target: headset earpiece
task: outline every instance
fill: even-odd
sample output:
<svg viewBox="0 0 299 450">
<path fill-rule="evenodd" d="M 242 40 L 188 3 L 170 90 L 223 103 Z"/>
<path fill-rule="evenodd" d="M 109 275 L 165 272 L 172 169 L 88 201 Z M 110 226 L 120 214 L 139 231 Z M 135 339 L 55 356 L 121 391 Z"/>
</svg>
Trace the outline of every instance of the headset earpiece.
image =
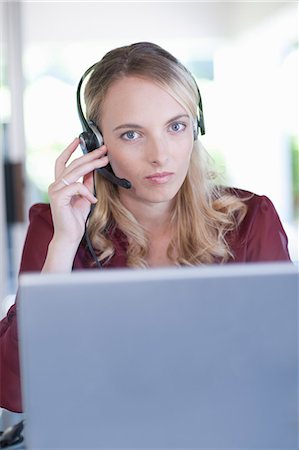
<svg viewBox="0 0 299 450">
<path fill-rule="evenodd" d="M 199 114 L 199 118 L 197 118 L 198 130 L 198 134 L 200 129 L 201 135 L 203 135 L 205 134 L 205 129 L 204 118 L 202 110 L 203 109 L 200 109 Z M 202 108 L 202 105 L 200 101 L 200 107 Z"/>
<path fill-rule="evenodd" d="M 87 131 L 82 132 L 79 136 L 81 149 L 86 154 L 103 145 L 103 139 L 102 135 L 96 126 L 93 121 L 87 121 L 89 130 Z"/>
<path fill-rule="evenodd" d="M 199 121 L 197 117 L 194 122 L 193 120 L 193 134 L 194 140 L 195 142 L 198 138 L 199 132 Z"/>
<path fill-rule="evenodd" d="M 95 135 L 91 132 L 84 131 L 79 135 L 80 143 L 81 148 L 84 154 L 86 154 L 92 151 L 96 148 L 97 148 L 97 140 Z"/>
<path fill-rule="evenodd" d="M 88 124 L 91 130 L 95 136 L 97 141 L 97 146 L 94 148 L 98 148 L 101 147 L 104 143 L 103 137 L 101 133 L 94 122 L 92 121 L 88 121 Z"/>
<path fill-rule="evenodd" d="M 195 78 L 193 77 L 194 82 L 198 93 L 198 116 L 196 120 L 197 123 L 196 128 L 196 135 L 194 132 L 194 139 L 197 140 L 199 132 L 199 129 L 202 136 L 203 135 L 205 134 L 205 128 L 203 111 L 201 95 L 197 84 Z"/>
</svg>

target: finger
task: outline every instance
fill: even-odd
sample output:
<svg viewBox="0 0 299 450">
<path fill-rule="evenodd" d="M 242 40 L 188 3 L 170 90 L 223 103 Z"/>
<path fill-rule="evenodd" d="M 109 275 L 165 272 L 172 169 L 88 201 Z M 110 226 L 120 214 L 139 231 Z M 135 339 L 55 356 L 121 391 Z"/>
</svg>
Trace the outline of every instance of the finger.
<svg viewBox="0 0 299 450">
<path fill-rule="evenodd" d="M 93 172 L 91 172 L 89 173 L 83 177 L 83 183 L 89 190 L 89 191 L 93 193 L 94 189 L 94 179 Z"/>
<path fill-rule="evenodd" d="M 69 184 L 77 182 L 81 177 L 83 177 L 97 169 L 105 167 L 109 162 L 108 156 L 103 156 L 102 158 L 98 158 L 95 160 L 88 162 L 86 162 L 77 167 L 73 168 L 72 170 L 68 167 L 63 173 L 63 178 L 67 180 Z"/>
<path fill-rule="evenodd" d="M 73 197 L 79 195 L 87 200 L 91 203 L 96 203 L 97 199 L 83 183 L 77 182 L 78 183 L 73 183 L 67 186 L 65 186 L 63 191 L 64 195 L 62 197 L 62 190 L 54 190 L 49 187 L 49 196 L 52 201 L 56 201 L 58 205 L 64 206 L 68 205 Z"/>
<path fill-rule="evenodd" d="M 79 138 L 75 138 L 68 146 L 59 156 L 56 160 L 55 165 L 55 179 L 57 179 L 63 171 L 67 162 L 70 158 L 71 156 L 77 148 L 79 144 Z"/>
<path fill-rule="evenodd" d="M 80 178 L 84 178 L 88 175 L 90 175 L 92 180 L 93 170 L 104 167 L 110 162 L 107 156 L 101 158 L 82 165 L 78 167 L 69 173 L 65 170 L 63 173 L 63 177 L 61 176 L 50 185 L 48 191 L 50 196 L 51 192 L 59 191 L 75 183 L 76 184 Z M 93 192 L 93 187 L 87 183 L 90 191 Z"/>
<path fill-rule="evenodd" d="M 92 151 L 87 154 L 82 155 L 81 157 L 77 158 L 70 163 L 67 167 L 68 170 L 72 170 L 78 167 L 84 163 L 85 163 L 101 158 L 107 153 L 107 149 L 105 145 L 104 145 L 100 147 L 99 148 Z"/>
</svg>

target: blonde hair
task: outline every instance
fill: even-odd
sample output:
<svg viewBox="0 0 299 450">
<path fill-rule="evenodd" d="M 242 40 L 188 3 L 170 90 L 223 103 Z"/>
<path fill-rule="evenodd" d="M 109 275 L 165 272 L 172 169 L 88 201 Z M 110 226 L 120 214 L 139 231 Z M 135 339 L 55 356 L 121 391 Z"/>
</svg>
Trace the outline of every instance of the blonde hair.
<svg viewBox="0 0 299 450">
<path fill-rule="evenodd" d="M 176 196 L 171 216 L 171 222 L 174 232 L 167 251 L 168 257 L 175 265 L 196 265 L 217 262 L 227 262 L 233 255 L 226 240 L 226 234 L 236 228 L 246 215 L 247 207 L 237 196 L 231 194 L 224 188 L 216 186 L 214 173 L 210 168 L 209 157 L 199 142 L 195 139 L 187 176 Z M 124 77 L 137 76 L 151 80 L 175 98 L 195 119 L 198 115 L 199 93 L 195 80 L 189 72 L 176 58 L 160 47 L 152 43 L 144 42 L 115 49 L 107 53 L 95 67 L 85 89 L 86 114 L 89 120 L 95 121 L 100 130 L 103 101 L 107 92 L 112 83 Z M 111 236 L 116 229 L 121 231 L 127 239 L 127 267 L 148 267 L 147 261 L 149 242 L 145 231 L 130 211 L 120 202 L 118 187 L 97 174 L 96 185 L 98 200 L 88 225 L 88 233 L 100 261 L 108 262 L 115 252 Z"/>
</svg>

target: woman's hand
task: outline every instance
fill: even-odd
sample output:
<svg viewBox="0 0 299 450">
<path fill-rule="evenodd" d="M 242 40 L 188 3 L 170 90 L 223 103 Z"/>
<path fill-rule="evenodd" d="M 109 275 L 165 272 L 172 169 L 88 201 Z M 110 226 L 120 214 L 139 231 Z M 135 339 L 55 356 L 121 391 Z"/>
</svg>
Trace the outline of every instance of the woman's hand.
<svg viewBox="0 0 299 450">
<path fill-rule="evenodd" d="M 84 232 L 85 224 L 91 205 L 98 201 L 93 194 L 93 171 L 98 168 L 102 168 L 108 164 L 107 148 L 103 146 L 91 152 L 76 159 L 67 165 L 70 158 L 73 153 L 79 145 L 79 140 L 77 137 L 61 154 L 56 160 L 55 169 L 55 180 L 49 187 L 49 196 L 54 228 L 54 234 L 50 244 L 46 260 L 43 271 L 63 271 L 71 269 L 74 257 Z M 83 183 L 79 181 L 83 176 Z"/>
</svg>

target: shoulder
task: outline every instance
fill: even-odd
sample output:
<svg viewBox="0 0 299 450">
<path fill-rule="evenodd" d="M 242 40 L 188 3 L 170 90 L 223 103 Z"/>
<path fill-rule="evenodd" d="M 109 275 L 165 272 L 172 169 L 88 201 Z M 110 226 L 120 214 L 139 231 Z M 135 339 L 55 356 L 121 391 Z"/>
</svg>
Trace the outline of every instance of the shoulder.
<svg viewBox="0 0 299 450">
<path fill-rule="evenodd" d="M 225 192 L 236 197 L 247 204 L 248 205 L 252 207 L 257 206 L 265 199 L 271 201 L 264 195 L 259 195 L 250 191 L 238 188 L 232 187 L 228 187 L 224 189 Z"/>
<path fill-rule="evenodd" d="M 20 272 L 29 271 L 40 271 L 44 262 L 46 255 L 48 246 L 53 234 L 53 226 L 50 208 L 49 204 L 39 203 L 30 207 L 29 212 L 29 223 L 23 249 L 20 268 Z"/>
<path fill-rule="evenodd" d="M 48 225 L 52 225 L 52 217 L 50 207 L 50 205 L 46 203 L 35 203 L 37 204 L 32 205 L 29 210 L 29 221 L 31 222 L 40 221 L 50 224 Z"/>
<path fill-rule="evenodd" d="M 241 189 L 237 189 L 233 188 L 234 193 L 247 207 L 247 211 L 246 216 L 247 220 L 251 219 L 254 220 L 258 218 L 265 220 L 267 219 L 271 220 L 272 217 L 278 218 L 278 214 L 274 205 L 272 201 L 265 195 L 259 195 L 255 193 Z"/>
<path fill-rule="evenodd" d="M 275 208 L 271 200 L 267 196 L 263 195 L 259 195 L 250 191 L 242 189 L 230 187 L 224 190 L 231 195 L 236 197 L 246 205 L 247 209 L 245 219 L 249 220 L 250 219 L 254 219 L 255 215 L 260 214 L 264 215 L 265 219 L 268 215 L 269 217 L 273 215 L 278 216 Z"/>
<path fill-rule="evenodd" d="M 229 239 L 237 261 L 255 261 L 286 260 L 290 259 L 288 251 L 288 240 L 279 216 L 271 200 L 266 195 L 258 195 L 252 192 L 240 189 L 232 188 L 228 188 L 229 193 L 235 196 L 241 200 L 246 206 L 247 210 L 244 218 L 238 228 L 232 234 Z"/>
<path fill-rule="evenodd" d="M 220 190 L 222 196 L 228 196 L 231 198 L 233 198 L 243 205 L 241 222 L 239 221 L 240 225 L 238 226 L 238 230 L 242 231 L 246 230 L 247 232 L 252 225 L 258 221 L 260 225 L 265 223 L 274 219 L 280 222 L 277 212 L 271 200 L 267 196 L 263 195 L 259 195 L 250 191 L 238 188 L 232 187 L 225 187 Z M 240 205 L 238 209 L 240 209 Z"/>
<path fill-rule="evenodd" d="M 37 239 L 45 235 L 52 235 L 53 231 L 53 222 L 51 212 L 50 205 L 45 203 L 36 203 L 29 208 L 28 219 L 29 217 L 29 223 L 27 231 L 27 235 L 33 235 Z"/>
</svg>

